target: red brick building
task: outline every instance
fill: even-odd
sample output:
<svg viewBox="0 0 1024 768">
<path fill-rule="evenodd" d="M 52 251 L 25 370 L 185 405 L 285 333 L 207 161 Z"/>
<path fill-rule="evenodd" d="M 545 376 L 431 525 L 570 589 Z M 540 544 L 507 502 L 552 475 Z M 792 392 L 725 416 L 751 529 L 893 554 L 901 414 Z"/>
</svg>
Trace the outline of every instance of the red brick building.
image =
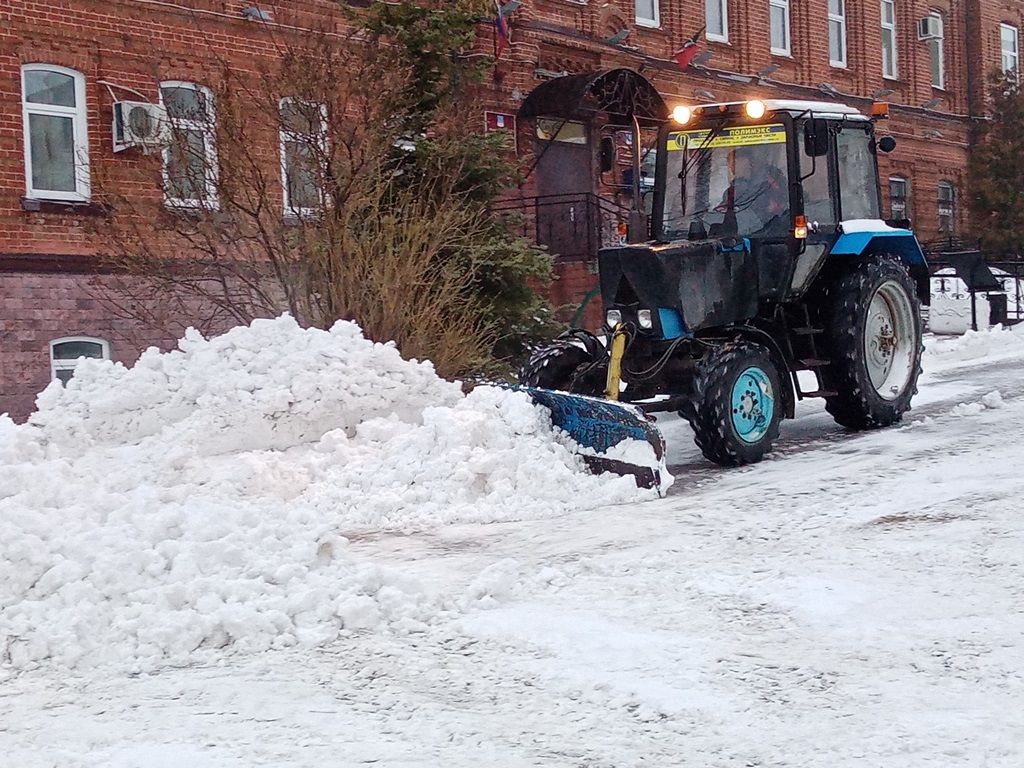
<svg viewBox="0 0 1024 768">
<path fill-rule="evenodd" d="M 524 0 L 508 16 L 512 40 L 495 69 L 481 128 L 509 129 L 522 102 L 541 83 L 560 74 L 626 67 L 641 71 L 671 104 L 768 98 L 834 100 L 867 110 L 875 99 L 892 103 L 892 119 L 881 129 L 899 139 L 897 151 L 883 159 L 884 192 L 892 213 L 909 215 L 923 241 L 964 232 L 965 168 L 976 120 L 984 113 L 984 81 L 992 70 L 1017 67 L 1023 2 L 986 0 Z M 171 340 L 109 314 L 95 298 L 90 282 L 104 282 L 95 258 L 104 245 L 89 235 L 89 223 L 104 214 L 91 196 L 96 177 L 142 195 L 160 194 L 159 180 L 142 171 L 138 150 L 114 152 L 113 103 L 120 98 L 160 101 L 163 87 L 197 99 L 222 60 L 243 69 L 270 52 L 269 33 L 300 35 L 305 27 L 330 25 L 345 34 L 332 0 L 261 3 L 233 0 L 7 0 L 0 7 L 0 410 L 22 419 L 31 410 L 34 396 L 52 378 L 67 377 L 78 354 L 98 354 L 131 363 L 146 344 L 168 345 Z M 560 256 L 556 303 L 578 304 L 596 283 L 591 256 L 603 239 L 613 236 L 623 211 L 618 167 L 611 175 L 600 173 L 601 125 L 571 126 L 509 200 L 530 212 L 531 232 Z M 516 127 L 518 151 L 528 159 L 538 147 L 538 125 L 521 120 Z M 673 54 L 703 26 L 700 52 L 692 64 L 681 70 Z M 480 24 L 480 50 L 491 50 L 493 27 Z M 580 214 L 592 215 L 597 224 L 578 227 Z"/>
</svg>

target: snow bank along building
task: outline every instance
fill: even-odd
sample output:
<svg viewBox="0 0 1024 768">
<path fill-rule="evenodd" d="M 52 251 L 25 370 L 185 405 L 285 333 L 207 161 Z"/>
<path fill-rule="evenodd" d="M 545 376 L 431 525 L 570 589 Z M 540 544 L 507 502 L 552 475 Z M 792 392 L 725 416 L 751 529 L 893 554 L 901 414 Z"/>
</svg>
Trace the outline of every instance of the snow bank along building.
<svg viewBox="0 0 1024 768">
<path fill-rule="evenodd" d="M 521 0 L 506 3 L 507 46 L 489 20 L 480 23 L 479 50 L 503 49 L 487 91 L 487 106 L 479 116 L 480 129 L 513 133 L 518 153 L 536 164 L 522 188 L 510 191 L 506 206 L 525 212 L 526 232 L 556 254 L 560 278 L 553 290 L 556 304 L 582 304 L 596 285 L 596 249 L 622 235 L 632 187 L 627 135 L 599 122 L 575 121 L 560 125 L 541 116 L 519 118 L 520 107 L 537 87 L 561 75 L 629 67 L 653 84 L 669 104 L 772 98 L 840 101 L 867 111 L 874 100 L 891 103 L 891 120 L 881 128 L 899 139 L 897 151 L 881 159 L 888 215 L 911 218 L 922 240 L 956 236 L 964 229 L 964 174 L 976 119 L 985 113 L 985 80 L 993 70 L 1018 68 L 1023 2 L 980 0 Z M 301 34 L 303 28 L 338 25 L 335 1 L 257 2 L 242 0 L 5 0 L 0 7 L 0 407 L 19 420 L 31 411 L 35 394 L 52 379 L 67 379 L 82 354 L 132 362 L 146 345 L 172 342 L 139 324 L 110 316 L 89 286 L 106 279 L 98 257 L 104 245 L 91 236 L 89 224 L 105 214 L 91 193 L 97 174 L 141 195 L 160 194 L 160 179 L 141 171 L 138 148 L 115 151 L 113 109 L 121 98 L 159 103 L 167 92 L 201 94 L 224 61 L 242 68 L 271 53 L 267 33 Z M 674 54 L 699 31 L 697 53 L 682 68 Z M 215 133 L 195 136 L 214 153 Z M 580 316 L 593 321 L 600 309 L 592 304 Z"/>
</svg>

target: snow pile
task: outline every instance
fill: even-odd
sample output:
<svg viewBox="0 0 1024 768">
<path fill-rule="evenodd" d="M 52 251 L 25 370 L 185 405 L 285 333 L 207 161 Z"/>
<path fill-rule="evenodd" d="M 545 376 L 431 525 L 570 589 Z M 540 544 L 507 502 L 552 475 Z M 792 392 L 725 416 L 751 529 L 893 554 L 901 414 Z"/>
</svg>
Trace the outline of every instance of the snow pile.
<svg viewBox="0 0 1024 768">
<path fill-rule="evenodd" d="M 396 631 L 417 631 L 442 609 L 412 581 L 356 559 L 348 550 L 348 536 L 369 531 L 424 528 L 452 521 L 493 521 L 557 515 L 568 509 L 624 502 L 655 494 L 637 490 L 630 478 L 588 476 L 570 447 L 554 439 L 546 414 L 518 393 L 481 387 L 468 396 L 435 374 L 430 364 L 404 361 L 393 346 L 368 342 L 353 323 L 338 323 L 330 332 L 304 329 L 285 317 L 242 327 L 208 341 L 191 332 L 171 354 L 149 350 L 131 370 L 107 361 L 84 361 L 66 389 L 53 384 L 39 396 L 39 411 L 22 427 L 0 418 L 0 664 L 20 669 L 47 658 L 71 667 L 116 661 L 141 670 L 162 663 L 184 664 L 223 648 L 244 651 L 320 644 L 347 630 L 387 625 Z"/>
<path fill-rule="evenodd" d="M 933 371 L 940 368 L 949 368 L 986 358 L 992 359 L 1018 356 L 1024 352 L 1024 325 L 1017 325 L 1007 328 L 997 325 L 989 329 L 976 331 L 968 330 L 960 336 L 952 337 L 928 337 L 925 341 L 925 352 L 923 364 L 926 371 Z"/>
<path fill-rule="evenodd" d="M 983 396 L 979 401 L 970 403 L 959 403 L 950 410 L 950 413 L 955 416 L 970 416 L 977 415 L 987 410 L 1001 409 L 1004 405 L 1003 397 L 999 390 L 994 390 Z"/>
</svg>

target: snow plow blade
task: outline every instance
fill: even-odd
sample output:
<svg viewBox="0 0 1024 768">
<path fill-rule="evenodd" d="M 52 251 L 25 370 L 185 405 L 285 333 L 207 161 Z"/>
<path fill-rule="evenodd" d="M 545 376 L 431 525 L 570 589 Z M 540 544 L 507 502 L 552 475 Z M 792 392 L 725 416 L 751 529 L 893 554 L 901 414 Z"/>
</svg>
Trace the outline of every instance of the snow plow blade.
<svg viewBox="0 0 1024 768">
<path fill-rule="evenodd" d="M 670 479 L 664 471 L 665 439 L 650 418 L 635 406 L 576 394 L 530 387 L 516 387 L 528 394 L 535 404 L 543 406 L 550 412 L 553 425 L 561 429 L 580 446 L 580 454 L 593 474 L 610 473 L 633 477 L 638 487 L 662 489 L 664 481 Z M 650 447 L 651 460 L 644 464 L 637 462 L 637 451 L 614 451 L 615 447 L 629 440 L 645 443 Z"/>
</svg>

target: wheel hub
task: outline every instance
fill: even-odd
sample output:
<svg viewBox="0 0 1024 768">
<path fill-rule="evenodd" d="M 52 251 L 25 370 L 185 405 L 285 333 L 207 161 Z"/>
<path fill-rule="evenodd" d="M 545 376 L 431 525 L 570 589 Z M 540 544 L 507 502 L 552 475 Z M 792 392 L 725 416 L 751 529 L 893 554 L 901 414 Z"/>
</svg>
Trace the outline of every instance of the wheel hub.
<svg viewBox="0 0 1024 768">
<path fill-rule="evenodd" d="M 764 438 L 768 431 L 774 415 L 774 400 L 771 382 L 767 375 L 761 368 L 752 366 L 741 373 L 734 383 L 731 401 L 733 426 L 740 439 L 748 443 L 755 443 Z"/>
<path fill-rule="evenodd" d="M 893 399 L 901 393 L 910 377 L 913 352 L 912 345 L 913 309 L 905 293 L 899 284 L 890 280 L 879 286 L 871 300 L 865 324 L 864 347 L 867 372 L 873 388 L 885 399 Z"/>
</svg>

